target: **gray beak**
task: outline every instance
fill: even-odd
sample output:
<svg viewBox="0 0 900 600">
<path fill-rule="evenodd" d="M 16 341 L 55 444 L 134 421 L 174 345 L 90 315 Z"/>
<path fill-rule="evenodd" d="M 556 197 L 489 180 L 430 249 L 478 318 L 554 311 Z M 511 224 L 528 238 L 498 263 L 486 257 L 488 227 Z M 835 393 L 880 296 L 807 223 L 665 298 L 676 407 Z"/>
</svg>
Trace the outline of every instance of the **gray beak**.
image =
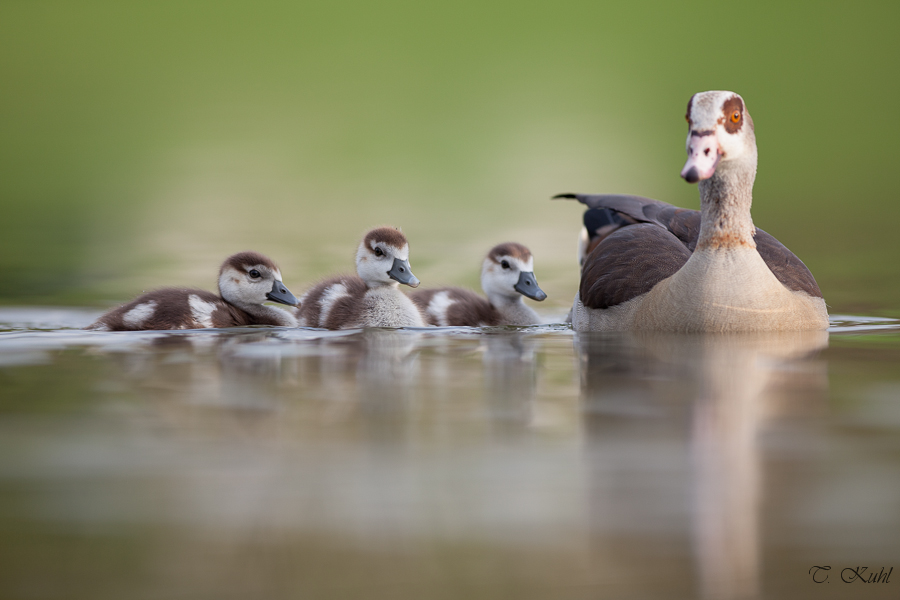
<svg viewBox="0 0 900 600">
<path fill-rule="evenodd" d="M 298 302 L 297 298 L 291 293 L 281 281 L 275 280 L 272 289 L 266 296 L 271 301 L 292 306 L 296 306 Z"/>
<path fill-rule="evenodd" d="M 402 284 L 408 285 L 414 288 L 419 286 L 420 282 L 412 273 L 408 260 L 401 260 L 395 257 L 392 267 L 387 273 L 391 278 Z"/>
<path fill-rule="evenodd" d="M 528 297 L 537 301 L 543 301 L 548 296 L 539 287 L 534 276 L 533 272 L 520 272 L 520 276 L 514 288 L 518 292 Z"/>
</svg>

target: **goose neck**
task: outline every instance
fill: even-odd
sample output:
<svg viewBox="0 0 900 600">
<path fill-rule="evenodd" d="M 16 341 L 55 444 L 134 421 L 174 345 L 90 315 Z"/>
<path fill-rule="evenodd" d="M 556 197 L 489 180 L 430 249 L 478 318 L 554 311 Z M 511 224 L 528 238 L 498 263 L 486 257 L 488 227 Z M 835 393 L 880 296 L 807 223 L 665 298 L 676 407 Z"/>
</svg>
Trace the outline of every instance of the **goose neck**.
<svg viewBox="0 0 900 600">
<path fill-rule="evenodd" d="M 753 236 L 755 231 L 750 212 L 752 200 L 752 189 L 755 176 L 755 169 L 741 168 L 741 165 L 720 165 L 713 176 L 699 183 L 701 199 L 701 228 L 697 249 L 713 249 L 743 247 L 756 248 Z"/>
</svg>

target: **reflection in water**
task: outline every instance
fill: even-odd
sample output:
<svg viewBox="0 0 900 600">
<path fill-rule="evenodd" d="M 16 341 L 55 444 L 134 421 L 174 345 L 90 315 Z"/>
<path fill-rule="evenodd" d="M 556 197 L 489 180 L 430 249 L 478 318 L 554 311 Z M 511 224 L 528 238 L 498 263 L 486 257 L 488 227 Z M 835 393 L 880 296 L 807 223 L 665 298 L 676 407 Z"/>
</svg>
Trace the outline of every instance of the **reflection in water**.
<svg viewBox="0 0 900 600">
<path fill-rule="evenodd" d="M 900 327 L 892 320 L 836 326 L 829 341 L 823 334 L 762 336 L 578 335 L 563 327 L 339 331 L 254 327 L 222 331 L 105 333 L 64 330 L 38 331 L 15 322 L 0 332 L 0 597 L 25 597 L 39 584 L 58 597 L 79 586 L 93 600 L 98 579 L 114 598 L 140 588 L 155 596 L 371 598 L 373 586 L 390 598 L 503 597 L 531 598 L 822 597 L 803 577 L 816 561 L 895 565 L 900 561 L 899 406 Z"/>
<path fill-rule="evenodd" d="M 516 332 L 508 331 L 486 335 L 484 341 L 485 350 L 483 359 L 486 395 L 492 420 L 499 425 L 528 425 L 532 419 L 533 405 L 536 393 L 537 377 L 533 340 Z"/>
<path fill-rule="evenodd" d="M 762 496 L 758 439 L 768 417 L 777 416 L 784 390 L 803 389 L 824 403 L 827 391 L 827 376 L 823 364 L 805 359 L 828 346 L 828 334 L 822 331 L 764 334 L 714 335 L 626 334 L 614 336 L 590 334 L 578 336 L 577 345 L 580 354 L 584 401 L 590 412 L 678 418 L 665 405 L 677 394 L 688 400 L 683 434 L 690 437 L 691 455 L 693 542 L 701 595 L 705 598 L 754 598 L 760 594 L 760 548 L 759 503 Z M 670 386 L 673 394 L 659 394 L 659 388 Z"/>
</svg>

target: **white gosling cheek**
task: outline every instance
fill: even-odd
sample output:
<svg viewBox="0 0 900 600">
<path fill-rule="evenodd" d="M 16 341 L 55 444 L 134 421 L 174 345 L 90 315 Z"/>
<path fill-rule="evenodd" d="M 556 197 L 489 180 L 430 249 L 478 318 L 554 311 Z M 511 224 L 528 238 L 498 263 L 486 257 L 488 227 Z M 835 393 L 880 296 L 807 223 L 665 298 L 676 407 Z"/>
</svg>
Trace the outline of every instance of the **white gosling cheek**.
<svg viewBox="0 0 900 600">
<path fill-rule="evenodd" d="M 213 328 L 212 318 L 212 314 L 217 308 L 216 304 L 202 300 L 199 296 L 192 294 L 188 297 L 193 319 L 202 327 Z"/>
<path fill-rule="evenodd" d="M 512 297 L 516 297 L 520 294 L 515 291 L 514 287 L 518 282 L 521 271 L 527 271 L 524 264 L 520 261 L 515 259 L 510 259 L 511 268 L 507 270 L 503 270 L 503 290 L 506 295 Z"/>
<path fill-rule="evenodd" d="M 234 282 L 234 274 L 231 272 L 224 272 L 220 278 L 219 283 L 219 287 L 221 295 L 225 300 L 232 303 L 240 300 L 240 290 L 238 284 Z"/>
<path fill-rule="evenodd" d="M 152 316 L 156 309 L 157 305 L 157 301 L 151 301 L 146 303 L 141 303 L 130 310 L 123 315 L 123 322 L 130 327 L 139 327 L 143 325 L 146 320 Z"/>
<path fill-rule="evenodd" d="M 358 264 L 357 270 L 360 277 L 368 283 L 383 283 L 391 281 L 387 274 L 389 268 L 383 259 L 378 259 L 373 256 L 366 258 Z"/>
<path fill-rule="evenodd" d="M 500 267 L 490 259 L 486 259 L 483 265 L 481 279 L 481 283 L 482 289 L 486 294 L 490 294 L 490 290 L 493 290 L 495 275 L 495 269 Z"/>
<path fill-rule="evenodd" d="M 519 294 L 513 289 L 518 279 L 519 274 L 518 269 L 522 263 L 509 257 L 499 257 L 500 262 L 504 260 L 509 261 L 511 269 L 503 269 L 501 264 L 490 261 L 490 264 L 486 266 L 482 279 L 482 288 L 486 295 L 491 296 L 505 296 L 509 297 Z"/>
</svg>

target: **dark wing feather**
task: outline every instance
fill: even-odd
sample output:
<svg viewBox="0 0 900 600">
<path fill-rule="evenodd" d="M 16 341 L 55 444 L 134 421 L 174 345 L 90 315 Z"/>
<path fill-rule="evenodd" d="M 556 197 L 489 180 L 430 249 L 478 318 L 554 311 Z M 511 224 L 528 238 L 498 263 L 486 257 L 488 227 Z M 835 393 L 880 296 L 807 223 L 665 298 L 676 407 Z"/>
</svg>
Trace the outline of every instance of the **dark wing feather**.
<svg viewBox="0 0 900 600">
<path fill-rule="evenodd" d="M 692 252 L 696 247 L 700 232 L 700 211 L 687 209 L 678 208 L 670 205 L 660 210 L 657 216 L 657 222 L 676 237 Z"/>
<path fill-rule="evenodd" d="M 671 205 L 660 201 L 638 196 L 619 194 L 601 194 L 597 195 L 587 194 L 560 194 L 552 197 L 556 199 L 563 198 L 575 199 L 589 207 L 598 209 L 607 208 L 628 216 L 638 222 L 649 222 L 661 224 L 657 219 L 658 212 L 666 208 L 675 208 Z"/>
<path fill-rule="evenodd" d="M 812 274 L 801 260 L 775 238 L 757 227 L 754 238 L 759 253 L 776 278 L 786 287 L 793 291 L 803 291 L 814 297 L 822 298 L 823 295 Z"/>
<path fill-rule="evenodd" d="M 649 291 L 660 281 L 669 277 L 679 270 L 689 259 L 691 252 L 676 236 L 657 225 L 642 223 L 621 228 L 602 240 L 586 259 L 583 268 L 580 289 L 581 302 L 588 308 L 603 309 L 620 304 Z"/>
<path fill-rule="evenodd" d="M 611 194 L 561 194 L 553 197 L 575 199 L 589 207 L 589 210 L 608 209 L 622 214 L 638 222 L 656 225 L 665 229 L 677 238 L 691 253 L 695 249 L 700 231 L 700 211 L 684 209 L 659 201 L 638 196 Z M 823 296 L 812 274 L 801 260 L 771 235 L 758 228 L 754 237 L 759 253 L 776 278 L 786 287 L 793 291 L 803 291 L 815 297 Z M 586 271 L 582 278 L 582 290 L 584 290 Z M 632 227 L 623 223 L 624 231 Z"/>
</svg>

